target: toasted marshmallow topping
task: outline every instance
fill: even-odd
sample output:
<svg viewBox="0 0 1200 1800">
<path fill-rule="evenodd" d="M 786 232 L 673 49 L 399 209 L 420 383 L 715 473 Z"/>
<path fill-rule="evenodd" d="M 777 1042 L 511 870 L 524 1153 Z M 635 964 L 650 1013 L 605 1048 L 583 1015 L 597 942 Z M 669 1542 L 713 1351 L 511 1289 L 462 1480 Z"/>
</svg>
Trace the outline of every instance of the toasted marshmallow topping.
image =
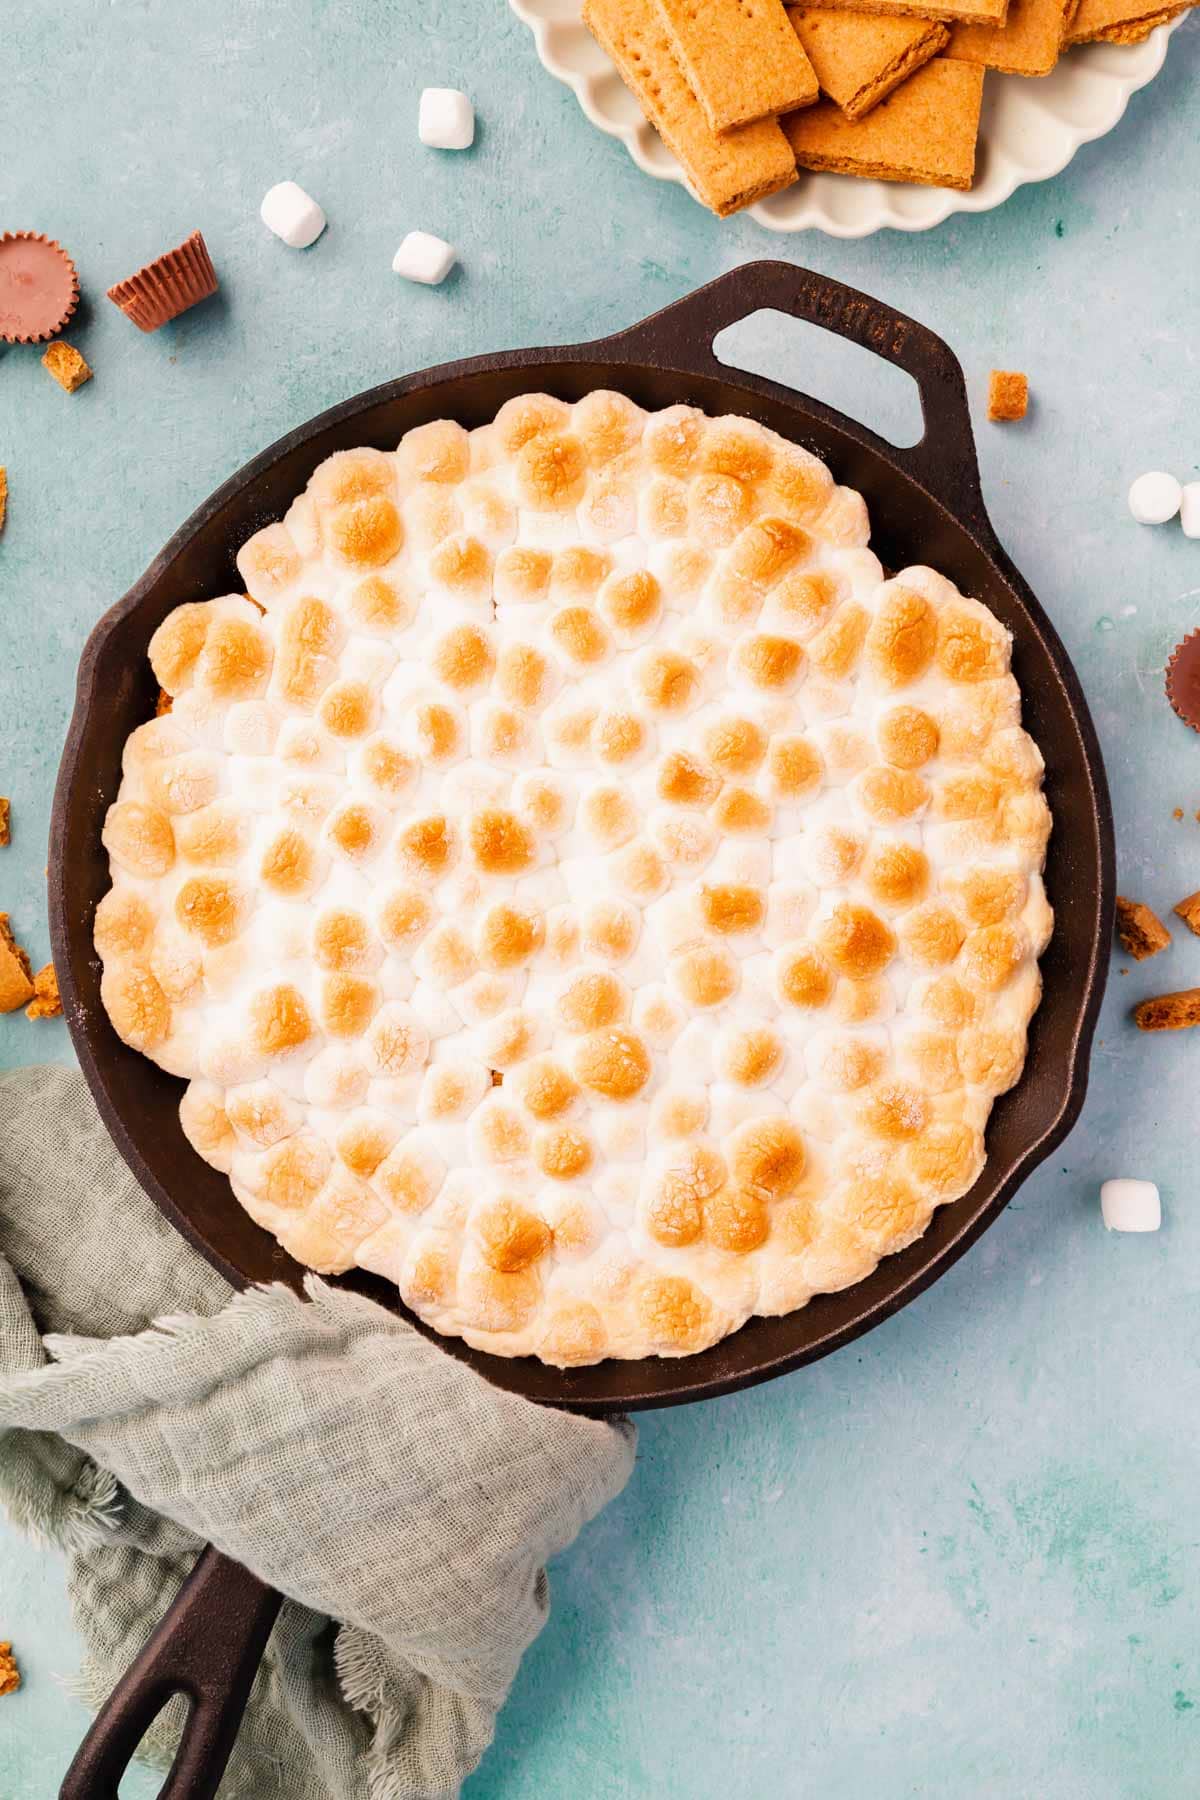
<svg viewBox="0 0 1200 1800">
<path fill-rule="evenodd" d="M 755 1314 L 782 1313 L 861 1278 L 976 1180 L 991 1101 L 1019 1078 L 1051 917 L 1039 876 L 1050 826 L 1038 750 L 1022 729 L 1007 632 L 986 608 L 927 567 L 885 576 L 867 546 L 866 508 L 815 458 L 751 422 L 675 407 L 649 415 L 617 393 L 594 392 L 573 406 L 546 395 L 518 396 L 479 430 L 440 420 L 411 431 L 395 450 L 339 451 L 237 557 L 247 594 L 179 606 L 153 636 L 149 659 L 173 709 L 132 733 L 103 835 L 113 880 L 94 921 L 104 1003 L 121 1037 L 185 1080 L 183 1130 L 256 1220 L 313 1269 L 379 1271 L 434 1328 L 503 1355 L 534 1354 L 559 1365 L 702 1350 Z"/>
</svg>

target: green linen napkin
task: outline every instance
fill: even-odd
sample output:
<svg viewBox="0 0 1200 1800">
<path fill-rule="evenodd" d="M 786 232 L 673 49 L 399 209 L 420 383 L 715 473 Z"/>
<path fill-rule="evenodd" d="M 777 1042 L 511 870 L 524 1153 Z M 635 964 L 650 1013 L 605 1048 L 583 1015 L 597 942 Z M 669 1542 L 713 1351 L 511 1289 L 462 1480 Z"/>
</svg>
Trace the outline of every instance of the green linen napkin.
<svg viewBox="0 0 1200 1800">
<path fill-rule="evenodd" d="M 630 1478 L 636 1443 L 631 1423 L 581 1420 L 498 1391 L 386 1310 L 312 1277 L 307 1304 L 280 1286 L 237 1294 L 161 1217 L 116 1155 L 77 1073 L 46 1067 L 0 1077 L 0 1499 L 13 1520 L 66 1550 L 73 1614 L 86 1654 L 76 1690 L 97 1706 L 141 1647 L 207 1540 L 286 1594 L 220 1793 L 223 1800 L 435 1800 L 454 1795 L 484 1753 L 523 1652 L 548 1616 L 546 1563 Z M 143 1742 L 145 1760 L 168 1766 L 183 1716 L 176 1700 Z"/>
</svg>

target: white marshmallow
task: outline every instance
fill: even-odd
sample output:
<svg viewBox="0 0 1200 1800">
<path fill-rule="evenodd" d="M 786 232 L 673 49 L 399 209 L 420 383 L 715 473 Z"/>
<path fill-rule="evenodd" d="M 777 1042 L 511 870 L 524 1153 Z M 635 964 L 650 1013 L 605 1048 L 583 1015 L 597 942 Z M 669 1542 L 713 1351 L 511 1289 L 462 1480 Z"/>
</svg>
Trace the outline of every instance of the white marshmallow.
<svg viewBox="0 0 1200 1800">
<path fill-rule="evenodd" d="M 1140 524 L 1160 524 L 1169 521 L 1180 509 L 1182 494 L 1180 483 L 1174 476 L 1162 471 L 1152 471 L 1139 476 L 1130 487 L 1128 495 L 1129 508 L 1134 519 Z"/>
<path fill-rule="evenodd" d="M 1161 1207 L 1159 1190 L 1153 1182 L 1131 1178 L 1117 1178 L 1103 1182 L 1100 1192 L 1102 1215 L 1106 1229 L 1127 1232 L 1149 1232 L 1158 1230 L 1161 1223 Z"/>
<path fill-rule="evenodd" d="M 286 180 L 271 187 L 263 199 L 260 209 L 260 216 L 269 229 L 291 248 L 303 249 L 316 241 L 326 227 L 326 217 L 320 206 L 293 181 Z"/>
<path fill-rule="evenodd" d="M 427 146 L 447 150 L 461 150 L 470 147 L 474 140 L 475 118 L 472 103 L 464 92 L 447 88 L 425 88 L 421 95 L 419 107 L 418 134 L 421 142 Z"/>
<path fill-rule="evenodd" d="M 412 231 L 405 236 L 393 259 L 392 270 L 410 280 L 427 285 L 438 285 L 444 280 L 457 259 L 455 247 L 433 235 L 420 231 Z"/>
<path fill-rule="evenodd" d="M 1182 488 L 1180 512 L 1181 523 L 1184 534 L 1190 538 L 1200 538 L 1200 480 L 1186 483 Z"/>
</svg>

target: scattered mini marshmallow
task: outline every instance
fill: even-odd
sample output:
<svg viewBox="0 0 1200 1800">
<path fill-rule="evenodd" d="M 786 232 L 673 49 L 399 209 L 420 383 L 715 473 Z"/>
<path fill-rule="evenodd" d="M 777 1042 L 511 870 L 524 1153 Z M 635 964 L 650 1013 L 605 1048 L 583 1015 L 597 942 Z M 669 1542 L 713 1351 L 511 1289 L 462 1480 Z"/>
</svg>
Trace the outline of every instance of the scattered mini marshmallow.
<svg viewBox="0 0 1200 1800">
<path fill-rule="evenodd" d="M 263 199 L 259 215 L 271 231 L 290 247 L 301 249 L 310 246 L 324 231 L 327 221 L 321 207 L 293 181 L 285 180 L 271 187 Z"/>
<path fill-rule="evenodd" d="M 1161 1222 L 1161 1208 L 1159 1191 L 1155 1183 L 1133 1178 L 1116 1178 L 1103 1182 L 1100 1191 L 1102 1215 L 1106 1229 L 1127 1232 L 1151 1232 L 1159 1229 Z"/>
<path fill-rule="evenodd" d="M 457 253 L 452 245 L 431 234 L 421 231 L 413 231 L 406 235 L 394 256 L 392 270 L 410 280 L 429 285 L 438 285 L 445 279 L 457 259 Z"/>
<path fill-rule="evenodd" d="M 1180 508 L 1182 496 L 1181 485 L 1175 477 L 1163 471 L 1150 471 L 1138 477 L 1131 485 L 1128 495 L 1128 505 L 1134 519 L 1141 524 L 1162 524 L 1173 518 Z"/>
<path fill-rule="evenodd" d="M 1184 485 L 1182 489 L 1180 511 L 1181 523 L 1184 534 L 1190 538 L 1200 538 L 1200 481 L 1193 481 Z"/>
<path fill-rule="evenodd" d="M 448 150 L 462 150 L 470 147 L 474 141 L 475 119 L 473 106 L 467 95 L 459 90 L 433 87 L 422 90 L 419 106 L 418 132 L 420 140 L 425 146 Z"/>
</svg>

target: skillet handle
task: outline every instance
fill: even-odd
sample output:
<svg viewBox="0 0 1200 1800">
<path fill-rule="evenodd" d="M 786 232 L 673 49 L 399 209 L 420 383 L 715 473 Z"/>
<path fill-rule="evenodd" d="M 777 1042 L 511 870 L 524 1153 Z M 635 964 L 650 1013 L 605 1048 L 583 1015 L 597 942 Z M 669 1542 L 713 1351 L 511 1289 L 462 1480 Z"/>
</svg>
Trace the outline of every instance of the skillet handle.
<svg viewBox="0 0 1200 1800">
<path fill-rule="evenodd" d="M 157 1800 L 213 1800 L 228 1761 L 256 1672 L 283 1597 L 210 1545 L 205 1547 L 162 1620 L 101 1709 L 62 1782 L 58 1800 L 118 1800 L 120 1781 L 144 1732 L 173 1695 L 181 1693 L 191 1702 L 179 1748 Z"/>
<path fill-rule="evenodd" d="M 879 301 L 829 277 L 779 261 L 763 260 L 742 265 L 606 342 L 609 350 L 633 352 L 640 361 L 729 380 L 731 369 L 712 354 L 714 336 L 760 309 L 772 308 L 817 325 L 861 345 L 910 374 L 918 387 L 925 430 L 919 443 L 901 450 L 826 404 L 805 396 L 806 405 L 898 466 L 932 494 L 970 530 L 990 540 L 994 536 L 983 501 L 963 370 L 949 346 L 927 327 Z M 736 380 L 786 400 L 794 391 L 779 383 L 738 371 Z"/>
</svg>

